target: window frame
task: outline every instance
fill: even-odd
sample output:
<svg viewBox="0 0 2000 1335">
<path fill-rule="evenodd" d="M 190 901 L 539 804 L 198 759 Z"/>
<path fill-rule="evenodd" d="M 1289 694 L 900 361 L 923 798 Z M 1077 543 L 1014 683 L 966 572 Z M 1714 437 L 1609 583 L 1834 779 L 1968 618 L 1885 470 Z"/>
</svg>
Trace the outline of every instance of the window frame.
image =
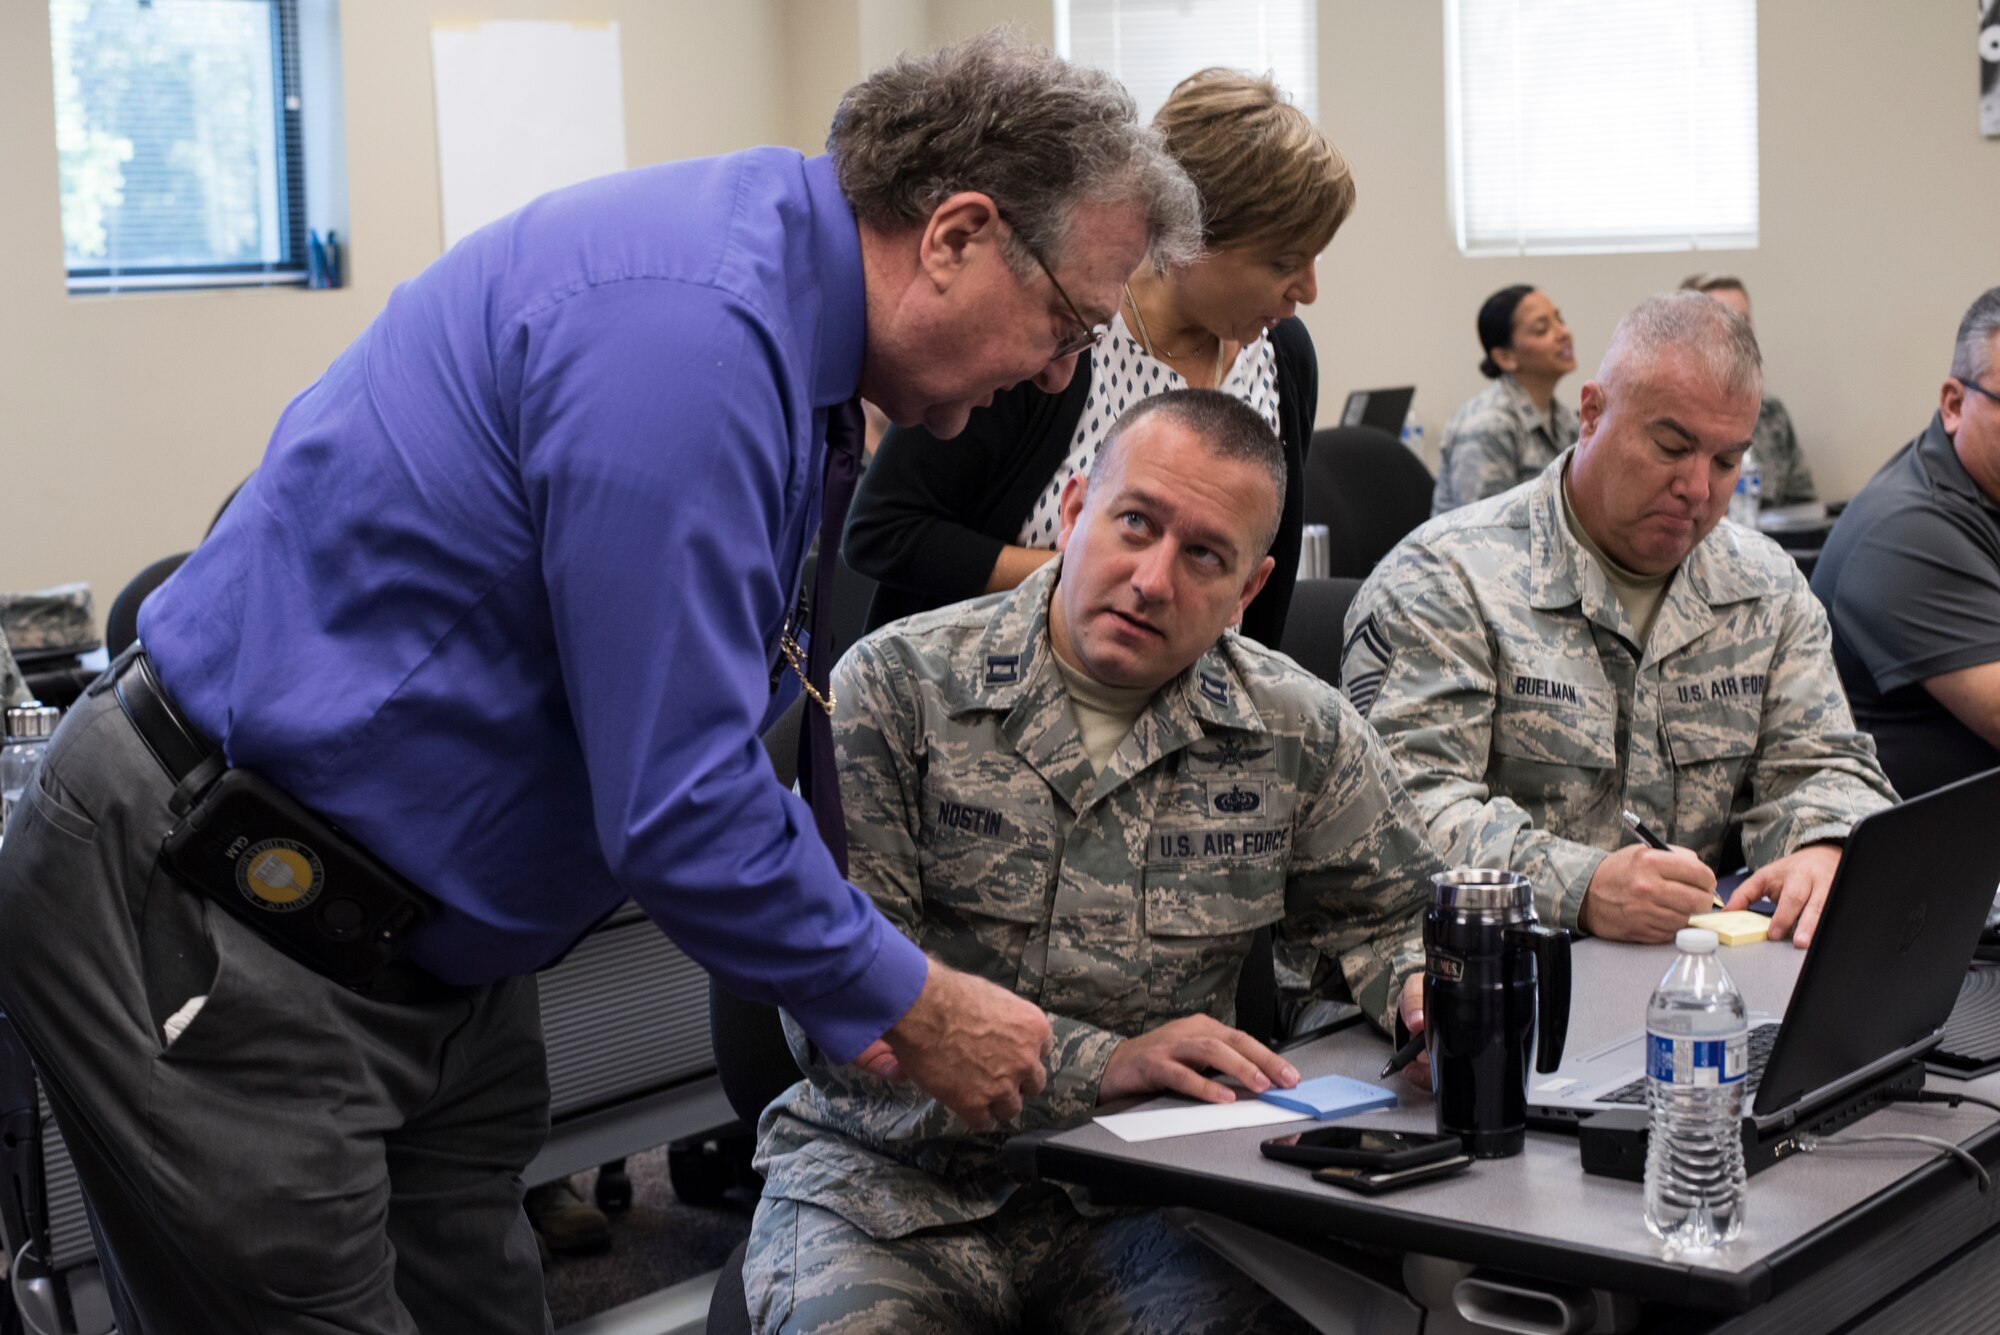
<svg viewBox="0 0 2000 1335">
<path fill-rule="evenodd" d="M 276 261 L 166 265 L 68 264 L 65 236 L 65 285 L 71 294 L 102 294 L 130 291 L 192 290 L 201 288 L 307 286 L 311 280 L 304 105 L 301 88 L 299 0 L 267 0 L 271 15 L 272 90 L 275 133 L 274 164 L 276 194 L 283 217 L 281 228 L 285 258 Z"/>
<path fill-rule="evenodd" d="M 1320 117 L 1319 50 L 1322 35 L 1317 0 L 1293 0 L 1308 27 L 1311 39 L 1305 50 L 1300 70 L 1308 77 L 1305 82 L 1278 77 L 1279 70 L 1251 70 L 1252 74 L 1272 72 L 1291 100 L 1318 126 Z M 1080 3 L 1088 4 L 1091 0 L 1052 0 L 1053 46 L 1057 55 L 1067 60 L 1075 60 L 1072 12 Z M 1228 60 L 1197 57 L 1177 78 L 1185 77 L 1203 68 L 1219 64 L 1230 65 Z M 1141 105 L 1141 118 L 1149 121 L 1154 109 Z M 1258 18 L 1261 26 L 1265 16 L 1260 12 Z M 1107 68 L 1115 77 L 1123 77 Z"/>
<path fill-rule="evenodd" d="M 1752 173 L 1753 200 L 1748 230 L 1729 229 L 1711 224 L 1624 237 L 1596 234 L 1579 227 L 1574 236 L 1558 236 L 1537 241 L 1522 236 L 1512 242 L 1471 239 L 1468 234 L 1473 209 L 1468 205 L 1460 17 L 1462 7 L 1480 0 L 1443 0 L 1443 22 L 1448 206 L 1453 237 L 1461 257 L 1479 258 L 1606 254 L 1662 254 L 1757 249 L 1761 241 L 1761 88 L 1753 90 L 1749 148 L 1756 163 Z M 1757 0 L 1748 0 L 1753 57 L 1750 67 L 1756 78 Z M 1522 37 L 1517 27 L 1512 34 L 1517 47 Z"/>
</svg>

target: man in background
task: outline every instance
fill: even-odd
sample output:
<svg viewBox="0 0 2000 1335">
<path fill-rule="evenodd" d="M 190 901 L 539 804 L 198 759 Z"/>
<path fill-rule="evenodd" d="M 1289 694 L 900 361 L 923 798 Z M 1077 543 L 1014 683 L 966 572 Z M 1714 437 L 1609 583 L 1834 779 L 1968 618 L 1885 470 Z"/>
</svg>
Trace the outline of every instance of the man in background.
<svg viewBox="0 0 2000 1335">
<path fill-rule="evenodd" d="M 1811 582 L 1832 618 L 1834 656 L 1858 723 L 1873 735 L 1889 778 L 1904 796 L 1917 795 L 2000 764 L 2000 286 L 1977 298 L 1959 324 L 1954 354 L 1930 425 L 1889 460 L 1844 509 L 1826 544 Z"/>
<path fill-rule="evenodd" d="M 1341 684 L 1387 743 L 1439 849 L 1452 861 L 1519 871 L 1532 878 L 1542 921 L 1615 939 L 1665 941 L 1712 902 L 1717 870 L 1735 833 L 1755 871 L 1728 901 L 1736 909 L 1767 895 L 1777 902 L 1770 933 L 1809 945 L 1849 827 L 1895 799 L 1865 734 L 1855 730 L 1831 657 L 1825 615 L 1793 560 L 1771 540 L 1722 520 L 1760 404 L 1761 358 L 1748 322 L 1704 295 L 1681 292 L 1646 300 L 1619 324 L 1595 380 L 1582 388 L 1580 438 L 1534 481 L 1421 526 L 1379 565 L 1359 592 L 1347 619 Z M 1650 849 L 1620 819 L 1630 809 L 1672 847 Z"/>
<path fill-rule="evenodd" d="M 1761 479 L 1760 503 L 1764 508 L 1806 503 L 1818 500 L 1815 482 L 1799 446 L 1790 416 L 1782 402 L 1766 390 L 1761 400 L 1750 453 L 1757 463 Z M 1741 280 L 1725 274 L 1700 273 L 1683 280 L 1682 289 L 1702 292 L 1729 307 L 1747 322 L 1752 321 L 1750 298 Z"/>
</svg>

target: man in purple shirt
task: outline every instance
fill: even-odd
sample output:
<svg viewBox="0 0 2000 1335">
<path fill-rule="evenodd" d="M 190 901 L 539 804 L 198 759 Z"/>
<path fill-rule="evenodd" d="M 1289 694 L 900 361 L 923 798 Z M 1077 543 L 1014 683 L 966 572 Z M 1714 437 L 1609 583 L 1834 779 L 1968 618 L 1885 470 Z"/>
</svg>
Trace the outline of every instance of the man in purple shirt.
<svg viewBox="0 0 2000 1335">
<path fill-rule="evenodd" d="M 791 694 L 780 645 L 817 515 L 829 417 L 858 394 L 946 438 L 995 393 L 1029 378 L 1058 391 L 1141 257 L 1185 258 L 1197 233 L 1194 193 L 1113 81 L 992 37 L 882 71 L 844 97 L 823 159 L 774 148 L 626 172 L 549 195 L 476 234 L 395 292 L 379 317 L 282 415 L 260 468 L 205 544 L 143 609 L 143 656 L 121 661 L 69 718 L 0 863 L 0 1002 L 32 1049 L 94 1213 L 122 1330 L 544 1331 L 548 1321 L 517 1176 L 546 1134 L 547 1088 L 531 974 L 629 895 L 732 991 L 785 1006 L 828 1055 L 909 1078 L 975 1125 L 1011 1117 L 1043 1085 L 1049 1024 L 1035 1005 L 927 959 L 840 876 L 801 800 L 776 785 L 757 736 Z M 225 763 L 277 785 L 436 902 L 404 956 L 352 988 L 314 972 L 164 869 L 160 839 Z M 244 893 L 312 901 L 319 867 L 276 850 L 236 877 Z"/>
</svg>

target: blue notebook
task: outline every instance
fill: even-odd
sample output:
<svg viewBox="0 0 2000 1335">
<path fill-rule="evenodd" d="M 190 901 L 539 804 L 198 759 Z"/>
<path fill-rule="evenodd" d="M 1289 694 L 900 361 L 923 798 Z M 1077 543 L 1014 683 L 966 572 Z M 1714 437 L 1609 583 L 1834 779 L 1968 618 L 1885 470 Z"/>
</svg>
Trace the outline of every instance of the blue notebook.
<svg viewBox="0 0 2000 1335">
<path fill-rule="evenodd" d="M 1396 1094 L 1387 1088 L 1337 1075 L 1329 1075 L 1302 1081 L 1291 1089 L 1273 1088 L 1263 1092 L 1259 1098 L 1285 1108 L 1307 1114 L 1319 1120 L 1333 1120 L 1353 1113 L 1395 1106 L 1398 1102 Z"/>
</svg>

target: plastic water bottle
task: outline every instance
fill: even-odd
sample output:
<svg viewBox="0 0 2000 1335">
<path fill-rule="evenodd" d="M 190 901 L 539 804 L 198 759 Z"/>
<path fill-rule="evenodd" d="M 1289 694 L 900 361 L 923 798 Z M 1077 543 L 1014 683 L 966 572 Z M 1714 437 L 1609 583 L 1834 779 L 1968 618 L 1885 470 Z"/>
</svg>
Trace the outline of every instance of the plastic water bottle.
<svg viewBox="0 0 2000 1335">
<path fill-rule="evenodd" d="M 1425 435 L 1423 425 L 1416 417 L 1413 406 L 1406 414 L 1405 421 L 1399 433 L 1399 440 L 1421 459 L 1424 454 Z"/>
<path fill-rule="evenodd" d="M 1728 508 L 1729 519 L 1740 525 L 1753 530 L 1758 528 L 1758 516 L 1761 506 L 1761 469 L 1752 450 L 1746 450 L 1741 461 L 1738 478 Z"/>
<path fill-rule="evenodd" d="M 58 708 L 31 700 L 6 709 L 4 717 L 5 745 L 0 750 L 0 836 L 12 821 L 13 813 L 33 779 L 61 713 Z"/>
<path fill-rule="evenodd" d="M 1649 1001 L 1646 1025 L 1650 1129 L 1645 1170 L 1645 1225 L 1674 1251 L 1705 1251 L 1735 1239 L 1742 1225 L 1747 1182 L 1740 1127 L 1748 1048 L 1747 1014 L 1743 998 L 1717 957 L 1717 935 L 1707 929 L 1683 928 L 1675 937 L 1680 953 Z"/>
</svg>

